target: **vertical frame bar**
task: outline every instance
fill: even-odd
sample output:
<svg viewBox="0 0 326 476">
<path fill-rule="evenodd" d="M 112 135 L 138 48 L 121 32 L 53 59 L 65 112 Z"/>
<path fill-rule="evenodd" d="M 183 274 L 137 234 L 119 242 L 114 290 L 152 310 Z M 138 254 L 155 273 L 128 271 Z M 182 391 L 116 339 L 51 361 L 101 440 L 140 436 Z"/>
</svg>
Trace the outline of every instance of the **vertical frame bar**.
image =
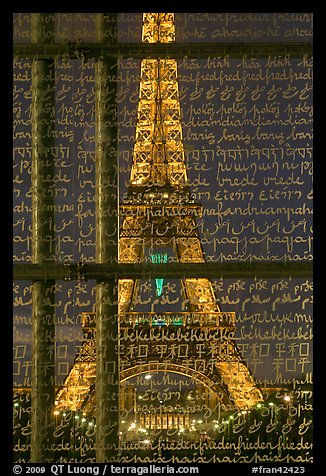
<svg viewBox="0 0 326 476">
<path fill-rule="evenodd" d="M 49 182 L 54 176 L 54 159 L 50 149 L 55 146 L 54 129 L 55 99 L 55 68 L 53 59 L 34 59 L 32 67 L 32 227 L 33 263 L 44 264 L 51 261 L 51 257 L 54 253 L 54 201 L 48 189 Z M 32 293 L 32 364 L 31 397 L 32 412 L 31 417 L 31 462 L 52 462 L 52 455 L 49 449 L 53 438 L 55 386 L 55 280 L 34 281 Z M 32 42 L 39 44 L 48 44 L 53 42 L 54 34 L 54 14 L 46 13 L 32 13 Z"/>
<path fill-rule="evenodd" d="M 118 219 L 117 150 L 117 107 L 116 103 L 117 83 L 117 58 L 98 58 L 96 69 L 95 79 L 96 83 L 96 144 L 96 263 L 118 263 Z M 96 333 L 96 462 L 110 462 L 118 460 L 119 444 L 119 367 L 118 282 L 117 278 L 103 281 L 97 281 L 96 288 L 96 310 L 97 314 Z M 117 22 L 116 13 L 96 14 L 97 39 L 99 43 L 116 42 L 117 34 Z"/>
</svg>

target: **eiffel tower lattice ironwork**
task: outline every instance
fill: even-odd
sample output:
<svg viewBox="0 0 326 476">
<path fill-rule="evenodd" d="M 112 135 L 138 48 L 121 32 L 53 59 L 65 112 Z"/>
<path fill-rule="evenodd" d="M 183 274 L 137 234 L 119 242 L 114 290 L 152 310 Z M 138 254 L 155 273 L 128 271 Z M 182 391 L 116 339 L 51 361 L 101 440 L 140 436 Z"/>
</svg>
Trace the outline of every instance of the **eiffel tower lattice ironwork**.
<svg viewBox="0 0 326 476">
<path fill-rule="evenodd" d="M 129 188 L 120 208 L 121 223 L 119 242 L 119 263 L 139 263 L 145 259 L 145 250 L 153 250 L 166 247 L 172 249 L 180 263 L 196 263 L 205 262 L 196 220 L 201 213 L 201 206 L 193 200 L 189 188 L 183 143 L 177 71 L 177 61 L 173 59 L 143 59 L 141 63 L 141 74 L 136 131 Z M 213 390 L 224 405 L 232 405 L 240 410 L 246 410 L 262 400 L 262 394 L 255 382 L 232 337 L 235 329 L 235 313 L 222 312 L 217 302 L 211 280 L 204 278 L 182 278 L 182 292 L 188 305 L 187 310 L 173 313 L 141 313 L 132 311 L 131 305 L 138 290 L 138 281 L 131 279 L 119 279 L 120 372 L 120 382 L 140 373 L 151 371 L 170 371 L 193 377 Z M 57 396 L 57 407 L 88 410 L 94 409 L 96 369 L 95 362 L 95 314 L 84 313 L 83 318 L 84 340 L 71 370 Z M 143 13 L 142 42 L 173 42 L 175 38 L 174 13 Z M 142 343 L 144 347 L 144 335 L 148 337 L 145 354 L 131 355 L 128 349 L 128 342 L 135 342 L 136 330 L 143 333 Z M 164 337 L 171 340 L 173 335 L 177 335 L 179 347 L 172 358 L 161 348 Z M 188 335 L 196 336 L 192 342 Z"/>
</svg>

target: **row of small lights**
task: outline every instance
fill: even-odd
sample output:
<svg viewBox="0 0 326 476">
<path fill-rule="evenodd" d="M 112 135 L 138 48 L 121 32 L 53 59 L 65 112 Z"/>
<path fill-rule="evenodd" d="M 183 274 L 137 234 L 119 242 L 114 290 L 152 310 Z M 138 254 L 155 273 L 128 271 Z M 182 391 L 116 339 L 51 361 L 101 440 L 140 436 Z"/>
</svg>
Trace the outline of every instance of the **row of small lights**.
<svg viewBox="0 0 326 476">
<path fill-rule="evenodd" d="M 81 414 L 83 415 L 80 422 L 84 423 L 88 421 L 87 420 L 86 417 L 85 419 L 86 413 Z M 61 413 L 57 410 L 56 410 L 52 413 L 56 416 L 57 416 Z M 79 415 L 75 415 L 74 418 L 75 420 L 79 420 L 80 418 L 80 416 Z M 94 425 L 94 423 L 92 422 L 88 422 L 88 426 L 93 426 L 93 425 L 96 426 L 96 424 Z M 64 417 L 66 417 L 67 414 L 65 412 L 61 415 Z"/>
<path fill-rule="evenodd" d="M 285 395 L 284 398 L 285 401 L 289 401 L 291 400 L 290 396 Z M 244 410 L 240 413 L 245 414 L 251 410 L 245 411 L 247 410 Z M 259 403 L 258 405 L 257 403 L 257 408 L 261 408 L 263 405 Z M 55 415 L 59 415 L 60 413 L 60 412 L 56 410 L 54 413 Z M 19 403 L 15 402 L 14 405 L 14 407 L 18 407 L 19 405 Z M 269 405 L 272 406 L 275 404 L 273 402 L 269 402 Z M 75 418 L 77 419 L 80 417 L 76 415 Z M 193 398 L 188 396 L 188 397 L 186 398 L 191 399 Z M 66 413 L 63 413 L 63 416 L 66 416 Z M 160 399 L 160 403 L 163 403 L 162 399 L 161 401 Z M 142 398 L 140 395 L 138 398 Z M 200 421 L 197 422 L 200 423 Z"/>
<path fill-rule="evenodd" d="M 225 423 L 230 423 L 230 420 L 234 420 L 234 416 L 231 415 L 228 420 L 222 420 L 222 424 Z M 288 402 L 291 400 L 290 396 L 286 395 L 283 397 L 284 401 Z M 245 415 L 250 413 L 250 410 L 242 410 L 240 414 Z M 259 409 L 263 407 L 263 404 L 259 403 L 255 407 Z M 275 405 L 273 402 L 269 402 L 268 404 L 271 408 L 272 407 Z M 215 425 L 215 428 L 218 428 L 218 425 Z"/>
<path fill-rule="evenodd" d="M 147 430 L 142 428 L 137 428 L 136 423 L 133 423 L 129 426 L 128 431 L 137 431 L 141 433 L 148 434 Z M 195 423 L 202 424 L 204 420 L 198 420 L 192 419 L 192 426 L 190 431 L 195 431 Z M 233 414 L 226 420 L 222 420 L 221 424 L 229 424 L 234 418 Z M 83 416 L 80 421 L 84 423 L 88 420 L 85 418 L 86 413 L 83 413 Z M 286 395 L 284 397 L 284 401 L 288 402 L 291 400 L 290 396 Z M 219 422 L 214 419 L 215 424 L 214 428 L 217 429 L 219 428 Z M 245 410 L 241 411 L 242 416 L 243 415 L 250 413 L 250 410 Z M 57 417 L 60 413 L 57 409 L 53 412 Z M 259 409 L 264 406 L 260 403 L 255 406 Z M 178 433 L 181 434 L 186 430 L 183 428 L 181 428 Z M 150 440 L 148 439 L 143 441 L 145 444 L 149 444 Z M 93 426 L 95 423 L 89 421 L 88 426 Z M 269 402 L 269 406 L 272 407 L 274 406 L 274 402 Z M 16 401 L 13 406 L 17 407 L 20 405 Z M 80 418 L 78 414 L 73 417 L 77 420 Z M 145 378 L 150 379 L 152 375 L 146 375 Z M 65 417 L 67 413 L 63 413 L 63 417 Z M 122 433 L 120 430 L 119 434 L 122 435 Z M 121 423 L 125 423 L 124 419 Z M 161 400 L 160 403 L 164 403 Z"/>
<path fill-rule="evenodd" d="M 284 397 L 284 401 L 289 402 L 291 399 L 289 395 L 285 395 Z M 251 412 L 249 411 L 251 410 L 244 410 L 240 413 L 244 415 Z M 83 416 L 81 420 L 82 422 L 86 422 L 87 421 L 85 417 L 86 413 L 83 413 Z M 136 428 L 136 424 L 132 423 L 129 429 L 134 429 Z M 255 406 L 259 409 L 262 408 L 263 404 L 259 403 Z M 53 414 L 57 416 L 61 413 L 57 410 L 55 410 Z M 149 380 L 152 376 L 149 374 L 145 376 L 145 379 Z M 15 407 L 19 407 L 19 403 L 15 401 L 14 406 Z M 269 406 L 274 406 L 274 402 L 269 402 Z M 199 424 L 203 423 L 203 421 L 198 419 L 197 423 Z M 74 416 L 77 421 L 80 417 L 77 415 Z M 232 416 L 228 418 L 232 420 L 235 418 Z M 89 426 L 91 426 L 94 424 L 91 422 L 89 422 Z M 65 417 L 67 413 L 63 413 L 64 418 Z M 192 420 L 193 423 L 196 423 L 196 420 Z M 159 403 L 163 403 L 162 399 Z M 222 423 L 226 422 L 223 419 Z M 191 399 L 189 396 L 186 398 Z M 226 420 L 227 423 L 230 420 Z M 124 421 L 121 422 L 124 423 Z"/>
<path fill-rule="evenodd" d="M 83 418 L 82 416 L 81 420 L 83 423 L 87 421 L 87 419 L 85 417 L 86 413 L 83 413 Z M 61 413 L 57 410 L 56 410 L 52 413 L 56 416 L 57 416 Z M 76 420 L 80 419 L 80 417 L 79 415 L 75 415 L 74 417 Z M 15 402 L 14 405 L 14 407 L 18 407 L 19 405 L 19 403 Z M 93 422 L 89 422 L 88 424 L 89 426 L 93 426 L 94 424 Z M 65 412 L 62 415 L 64 418 L 67 414 Z"/>
</svg>

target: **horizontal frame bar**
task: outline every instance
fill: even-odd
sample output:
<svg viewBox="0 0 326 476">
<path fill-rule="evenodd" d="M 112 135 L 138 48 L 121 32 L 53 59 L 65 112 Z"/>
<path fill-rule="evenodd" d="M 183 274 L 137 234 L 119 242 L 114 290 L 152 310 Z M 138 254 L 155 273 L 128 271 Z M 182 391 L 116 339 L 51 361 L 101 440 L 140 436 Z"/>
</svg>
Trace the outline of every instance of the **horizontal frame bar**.
<svg viewBox="0 0 326 476">
<path fill-rule="evenodd" d="M 313 261 L 300 262 L 282 261 L 245 262 L 211 263 L 175 263 L 161 264 L 143 263 L 131 264 L 119 263 L 115 264 L 79 263 L 13 264 L 13 280 L 20 280 L 44 281 L 49 280 L 91 280 L 104 281 L 110 279 L 154 279 L 158 276 L 162 278 L 208 278 L 212 279 L 227 278 L 313 278 Z"/>
<path fill-rule="evenodd" d="M 36 58 L 40 59 L 61 57 L 68 59 L 84 58 L 89 59 L 103 57 L 116 57 L 141 59 L 144 58 L 177 58 L 182 59 L 186 56 L 192 58 L 222 57 L 227 56 L 231 58 L 241 58 L 245 55 L 256 58 L 267 58 L 270 56 L 282 56 L 287 55 L 291 57 L 299 57 L 305 55 L 312 56 L 313 52 L 313 44 L 308 42 L 278 43 L 250 42 L 252 43 L 223 43 L 219 42 L 213 43 L 134 43 L 114 44 L 110 45 L 106 44 L 74 42 L 67 42 L 60 44 L 13 44 L 13 56 L 27 58 Z"/>
</svg>

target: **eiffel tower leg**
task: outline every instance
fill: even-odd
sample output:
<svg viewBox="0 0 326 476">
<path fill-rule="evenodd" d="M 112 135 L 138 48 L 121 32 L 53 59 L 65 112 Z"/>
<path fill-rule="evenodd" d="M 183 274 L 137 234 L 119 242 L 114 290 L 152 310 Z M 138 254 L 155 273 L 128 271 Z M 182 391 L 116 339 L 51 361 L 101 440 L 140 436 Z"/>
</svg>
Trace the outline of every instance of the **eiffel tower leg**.
<svg viewBox="0 0 326 476">
<path fill-rule="evenodd" d="M 54 61 L 46 59 L 34 60 L 32 68 L 32 143 L 33 147 L 32 158 L 32 223 L 33 263 L 46 264 L 54 253 L 53 247 L 54 239 L 53 227 L 54 223 L 53 199 L 48 192 L 48 178 L 54 178 L 54 163 L 50 154 L 46 153 L 54 146 L 53 127 L 54 95 Z M 45 447 L 50 447 L 53 436 L 53 416 L 55 392 L 55 305 L 54 287 L 55 281 L 47 281 L 33 282 L 32 301 L 32 344 L 31 417 L 31 461 L 39 463 L 52 461 L 52 455 Z M 53 21 L 48 21 L 50 13 L 33 13 L 32 18 L 32 42 L 37 43 L 46 43 L 51 42 L 51 33 L 53 33 Z M 44 33 L 49 33 L 48 40 L 43 37 Z"/>
<path fill-rule="evenodd" d="M 96 263 L 117 263 L 118 251 L 117 192 L 117 135 L 116 116 L 116 81 L 109 81 L 108 77 L 117 74 L 116 59 L 109 59 L 105 58 L 98 61 L 96 65 Z M 119 376 L 118 311 L 118 280 L 108 280 L 104 282 L 97 282 L 96 289 L 96 309 L 97 313 L 96 328 L 96 462 L 109 462 L 116 461 L 119 448 Z M 96 15 L 98 41 L 116 41 L 116 13 Z"/>
</svg>

